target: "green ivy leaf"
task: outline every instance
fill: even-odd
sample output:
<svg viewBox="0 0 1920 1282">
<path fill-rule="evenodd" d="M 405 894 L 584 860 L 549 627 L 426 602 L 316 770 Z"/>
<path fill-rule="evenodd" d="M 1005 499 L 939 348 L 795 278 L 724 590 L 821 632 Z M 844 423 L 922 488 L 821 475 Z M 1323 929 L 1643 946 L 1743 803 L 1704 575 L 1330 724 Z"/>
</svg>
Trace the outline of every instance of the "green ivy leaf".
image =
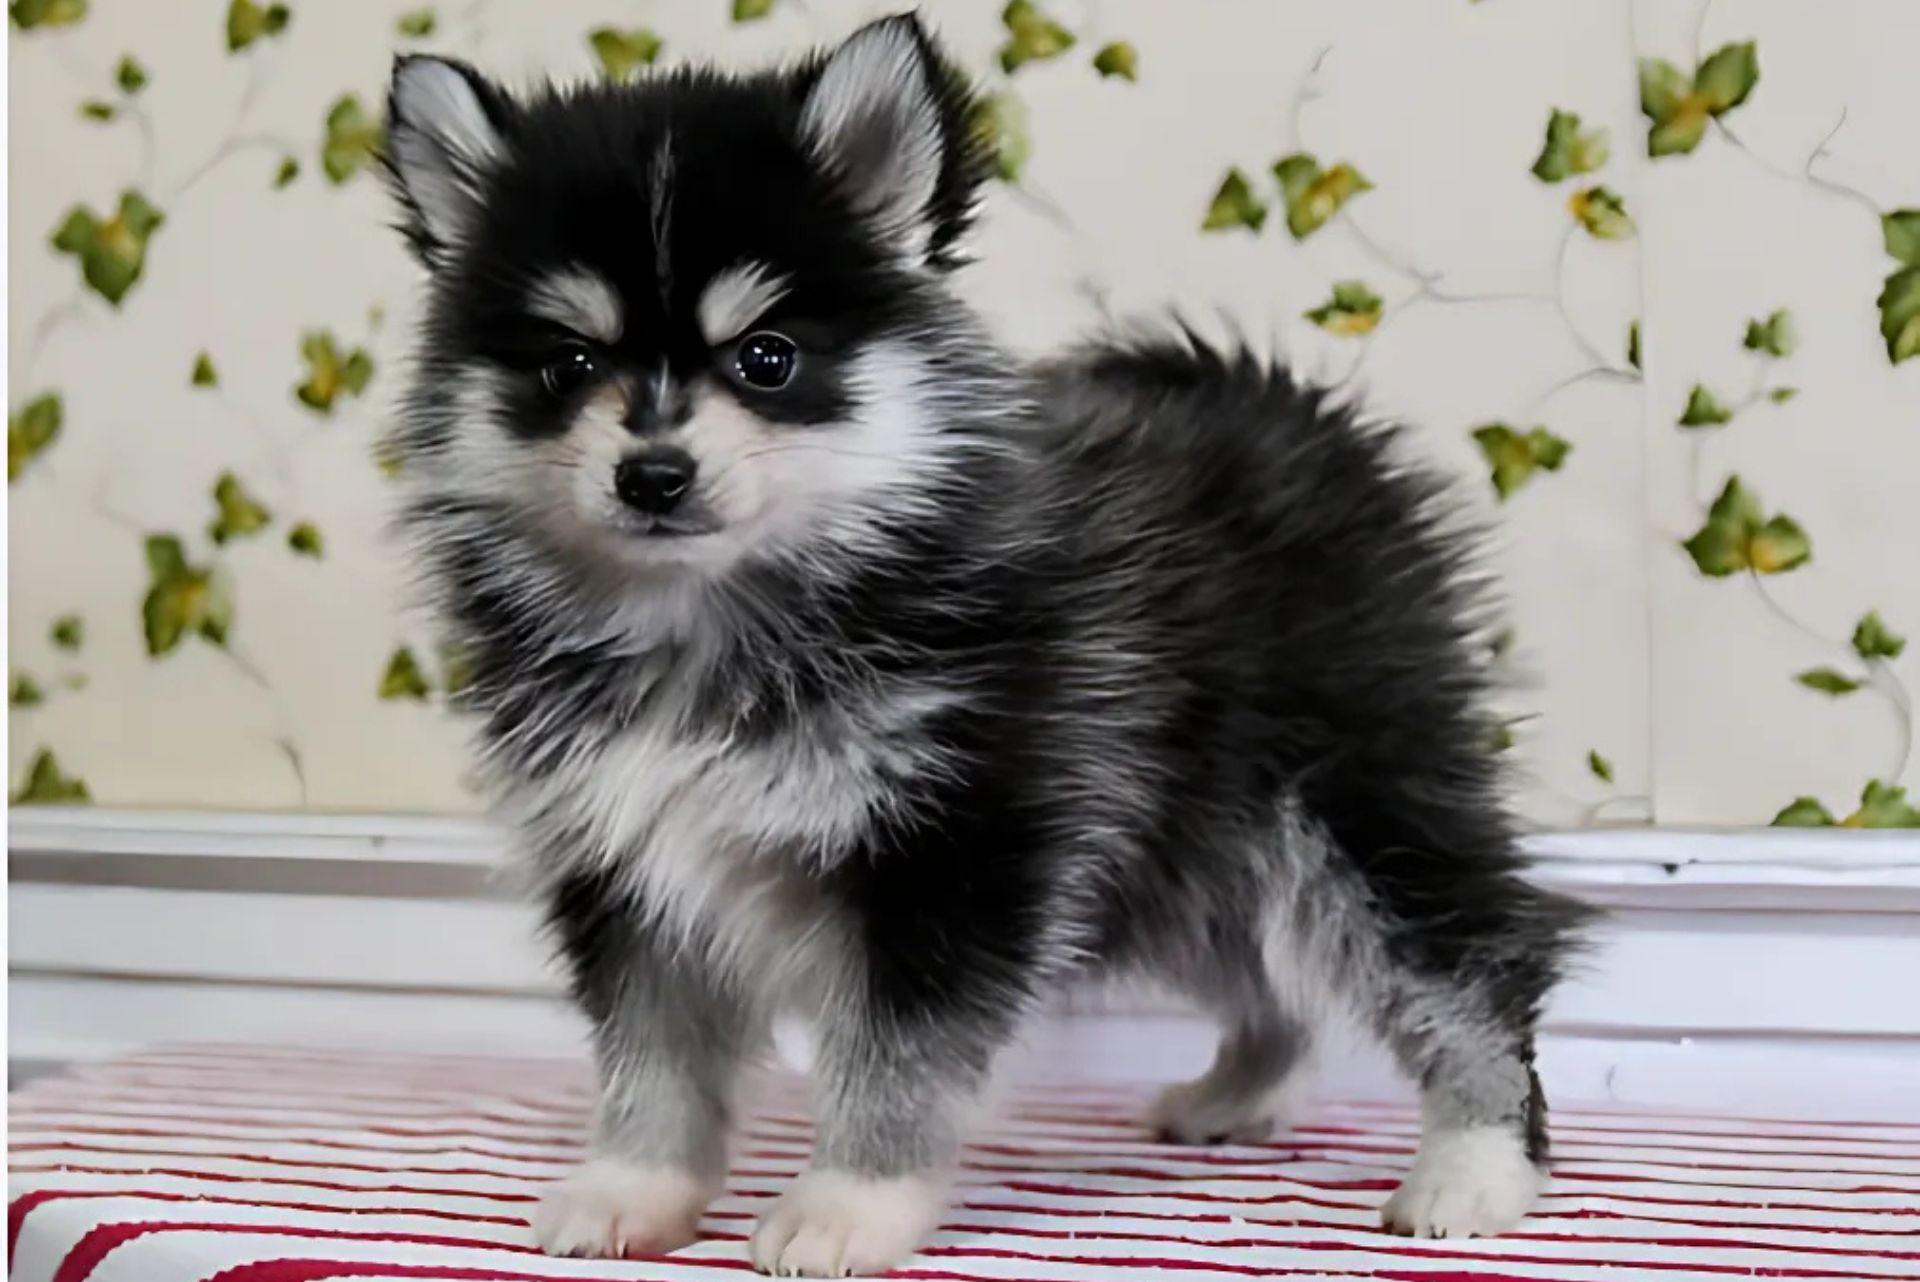
<svg viewBox="0 0 1920 1282">
<path fill-rule="evenodd" d="M 1788 387 L 1778 387 L 1770 390 L 1767 394 L 1770 401 L 1775 404 L 1785 404 L 1796 398 L 1799 393 L 1798 388 Z"/>
<path fill-rule="evenodd" d="M 46 393 L 30 401 L 10 417 L 8 443 L 8 483 L 18 478 L 32 460 L 51 446 L 61 431 L 63 419 L 63 403 L 58 393 Z"/>
<path fill-rule="evenodd" d="M 56 619 L 50 627 L 50 639 L 57 648 L 71 652 L 78 651 L 84 643 L 84 621 L 78 614 L 69 614 Z"/>
<path fill-rule="evenodd" d="M 1818 799 L 1810 796 L 1801 796 L 1777 813 L 1771 822 L 1771 826 L 1790 827 L 1831 827 L 1836 825 L 1834 817 Z"/>
<path fill-rule="evenodd" d="M 1605 186 L 1595 186 L 1575 192 L 1569 199 L 1568 207 L 1579 224 L 1591 235 L 1600 240 L 1624 240 L 1632 237 L 1636 230 L 1634 222 L 1626 212 L 1623 199 Z"/>
<path fill-rule="evenodd" d="M 1750 94 L 1759 77 L 1755 44 L 1750 42 L 1725 46 L 1703 61 L 1692 78 L 1662 59 L 1640 59 L 1639 74 L 1642 113 L 1651 121 L 1648 140 L 1648 155 L 1655 157 L 1689 153 L 1697 147 L 1710 120 L 1743 103 Z"/>
<path fill-rule="evenodd" d="M 1808 688 L 1833 696 L 1839 696 L 1849 694 L 1859 689 L 1862 683 L 1830 667 L 1819 667 L 1795 673 L 1795 681 Z"/>
<path fill-rule="evenodd" d="M 1003 71 L 1012 73 L 1027 62 L 1052 59 L 1067 51 L 1076 42 L 1073 33 L 1049 17 L 1031 0 L 1009 0 L 1002 12 L 1001 20 L 1010 37 L 998 54 Z"/>
<path fill-rule="evenodd" d="M 1840 822 L 1842 827 L 1878 829 L 1895 828 L 1920 828 L 1920 810 L 1907 802 L 1905 788 L 1875 780 L 1868 783 L 1863 792 L 1859 809 Z"/>
<path fill-rule="evenodd" d="M 1303 239 L 1331 219 L 1352 197 L 1371 189 L 1372 185 L 1349 164 L 1342 161 L 1324 170 L 1310 154 L 1296 152 L 1275 163 L 1272 170 L 1281 187 L 1287 212 L 1287 227 L 1296 240 Z"/>
<path fill-rule="evenodd" d="M 1637 319 L 1630 323 L 1626 353 L 1626 358 L 1630 366 L 1636 370 L 1642 370 L 1641 326 L 1641 322 Z"/>
<path fill-rule="evenodd" d="M 356 346 L 343 356 L 330 330 L 310 331 L 303 336 L 300 352 L 307 369 L 307 379 L 294 387 L 294 394 L 301 403 L 323 414 L 331 415 L 337 400 L 343 393 L 357 397 L 363 392 L 373 373 L 371 356 L 362 348 Z"/>
<path fill-rule="evenodd" d="M 1885 214 L 1882 218 L 1884 245 L 1887 253 L 1908 267 L 1920 267 L 1920 209 L 1902 209 Z"/>
<path fill-rule="evenodd" d="M 1807 562 L 1811 556 L 1810 540 L 1798 524 L 1783 514 L 1765 518 L 1757 495 L 1745 488 L 1737 476 L 1731 476 L 1710 510 L 1705 525 L 1682 545 L 1703 575 L 1720 578 L 1745 569 L 1761 574 L 1783 573 Z"/>
<path fill-rule="evenodd" d="M 113 104 L 97 99 L 90 99 L 82 102 L 79 109 L 80 115 L 85 119 L 99 123 L 109 123 L 117 117 L 117 109 Z"/>
<path fill-rule="evenodd" d="M 1858 622 L 1851 638 L 1853 649 L 1862 659 L 1891 659 L 1899 657 L 1907 643 L 1905 638 L 1889 630 L 1876 611 L 1869 611 Z"/>
<path fill-rule="evenodd" d="M 12 678 L 9 696 L 9 703 L 11 707 L 21 708 L 37 706 L 44 702 L 45 697 L 44 692 L 37 682 L 30 675 L 23 673 L 15 673 Z"/>
<path fill-rule="evenodd" d="M 428 7 L 405 12 L 396 21 L 396 31 L 402 36 L 415 39 L 427 38 L 433 34 L 437 26 L 437 16 L 434 9 Z"/>
<path fill-rule="evenodd" d="M 78 22 L 86 16 L 88 9 L 88 0 L 13 0 L 8 9 L 15 24 L 23 30 L 71 25 Z"/>
<path fill-rule="evenodd" d="M 34 756 L 25 781 L 11 796 L 12 804 L 83 804 L 91 801 L 87 786 L 83 780 L 63 774 L 53 753 L 44 747 Z"/>
<path fill-rule="evenodd" d="M 774 6 L 774 0 L 733 0 L 731 11 L 731 20 L 736 23 L 743 23 L 762 19 L 770 14 Z"/>
<path fill-rule="evenodd" d="M 1539 426 L 1523 434 L 1505 424 L 1495 423 L 1475 428 L 1471 434 L 1491 467 L 1491 479 L 1497 495 L 1503 501 L 1528 481 L 1537 470 L 1558 471 L 1571 448 L 1570 443 Z"/>
<path fill-rule="evenodd" d="M 416 658 L 410 649 L 403 646 L 393 652 L 382 675 L 378 688 L 378 697 L 383 700 L 413 699 L 423 701 L 429 697 L 430 689 Z"/>
<path fill-rule="evenodd" d="M 1790 314 L 1785 309 L 1775 311 L 1763 320 L 1752 320 L 1748 322 L 1742 345 L 1748 350 L 1760 352 L 1772 357 L 1787 357 L 1797 345 L 1797 336 L 1792 325 Z"/>
<path fill-rule="evenodd" d="M 367 166 L 378 156 L 384 144 L 384 135 L 380 123 L 368 114 L 356 95 L 348 93 L 335 100 L 325 119 L 325 132 L 321 150 L 321 165 L 328 179 L 336 185 L 343 183 Z"/>
<path fill-rule="evenodd" d="M 1023 102 L 1009 91 L 980 96 L 969 122 L 974 135 L 994 161 L 996 177 L 1013 184 L 1019 181 L 1030 158 L 1032 149 L 1026 108 Z"/>
<path fill-rule="evenodd" d="M 285 30 L 292 15 L 286 3 L 276 3 L 264 6 L 252 0 L 231 0 L 226 16 L 226 39 L 229 52 L 242 51 L 264 37 L 276 36 Z"/>
<path fill-rule="evenodd" d="M 1118 77 L 1137 82 L 1137 69 L 1138 57 L 1136 47 L 1130 42 L 1119 41 L 1107 44 L 1097 51 L 1093 59 L 1093 66 L 1102 77 Z"/>
<path fill-rule="evenodd" d="M 587 38 L 606 75 L 615 80 L 624 79 L 641 68 L 652 64 L 663 50 L 663 40 L 646 28 L 617 29 L 609 26 L 591 30 Z"/>
<path fill-rule="evenodd" d="M 1678 421 L 1680 427 L 1718 426 L 1730 422 L 1733 417 L 1733 411 L 1725 406 L 1714 394 L 1699 383 L 1692 387 L 1686 407 Z"/>
<path fill-rule="evenodd" d="M 1543 148 L 1530 171 L 1541 181 L 1551 183 L 1576 175 L 1592 172 L 1606 163 L 1610 150 L 1607 131 L 1599 128 L 1582 133 L 1578 114 L 1554 109 L 1549 118 Z"/>
<path fill-rule="evenodd" d="M 208 528 L 209 535 L 215 544 L 222 545 L 235 538 L 251 535 L 266 527 L 272 519 L 272 513 L 248 492 L 233 472 L 223 472 L 217 479 L 213 492 L 218 515 Z"/>
<path fill-rule="evenodd" d="M 1267 218 L 1268 208 L 1255 194 L 1246 176 L 1235 166 L 1228 171 L 1211 201 L 1202 226 L 1202 230 L 1211 231 L 1243 227 L 1258 233 Z"/>
<path fill-rule="evenodd" d="M 292 183 L 298 176 L 301 169 L 297 159 L 291 156 L 285 156 L 281 161 L 275 172 L 272 182 L 272 189 L 277 190 L 283 189 Z"/>
<path fill-rule="evenodd" d="M 229 582 L 220 570 L 188 563 L 181 540 L 171 535 L 150 535 L 144 542 L 151 584 L 142 604 L 143 629 L 149 656 L 158 657 L 173 651 L 186 635 L 196 633 L 216 646 L 225 646 L 235 611 Z"/>
<path fill-rule="evenodd" d="M 289 531 L 287 539 L 288 546 L 294 553 L 320 559 L 323 555 L 323 542 L 321 534 L 317 527 L 311 522 L 303 521 L 292 527 Z"/>
<path fill-rule="evenodd" d="M 1329 302 L 1305 313 L 1305 317 L 1330 332 L 1345 336 L 1360 336 L 1371 332 L 1379 322 L 1382 312 L 1382 299 L 1368 288 L 1364 282 L 1355 280 L 1338 282 L 1333 285 Z"/>
<path fill-rule="evenodd" d="M 1889 358 L 1895 364 L 1920 354 L 1920 265 L 1902 269 L 1888 277 L 1877 300 L 1881 313 L 1881 332 L 1886 341 Z"/>
<path fill-rule="evenodd" d="M 190 387 L 213 387 L 218 385 L 218 375 L 209 353 L 203 350 L 197 354 L 190 373 Z"/>
<path fill-rule="evenodd" d="M 149 76 L 145 68 L 132 55 L 124 55 L 117 64 L 115 71 L 115 82 L 122 91 L 129 95 L 138 94 L 149 82 Z"/>
<path fill-rule="evenodd" d="M 1590 772 L 1600 781 L 1610 784 L 1614 782 L 1614 771 L 1611 762 L 1596 751 L 1589 751 L 1587 758 L 1587 764 Z"/>
<path fill-rule="evenodd" d="M 85 206 L 74 206 L 55 232 L 51 243 L 56 250 L 79 258 L 85 283 L 117 307 L 141 274 L 150 237 L 165 220 L 160 210 L 134 189 L 122 193 L 116 213 L 103 221 Z"/>
</svg>

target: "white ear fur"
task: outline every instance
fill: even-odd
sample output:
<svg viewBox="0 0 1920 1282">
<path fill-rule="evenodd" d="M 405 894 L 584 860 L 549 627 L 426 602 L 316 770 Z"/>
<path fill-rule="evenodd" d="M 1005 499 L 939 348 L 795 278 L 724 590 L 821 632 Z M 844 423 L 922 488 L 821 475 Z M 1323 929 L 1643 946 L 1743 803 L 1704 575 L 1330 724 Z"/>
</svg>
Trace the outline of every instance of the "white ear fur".
<svg viewBox="0 0 1920 1282">
<path fill-rule="evenodd" d="M 801 116 L 802 135 L 815 154 L 832 169 L 855 208 L 909 257 L 925 255 L 933 232 L 927 214 L 940 180 L 944 145 L 937 101 L 916 23 L 910 18 L 892 18 L 869 24 L 853 34 L 832 53 L 806 99 Z"/>
<path fill-rule="evenodd" d="M 390 94 L 389 156 L 400 186 L 418 216 L 417 238 L 428 257 L 463 238 L 479 208 L 481 176 L 504 152 L 504 142 L 468 72 L 453 64 L 433 57 L 411 57 L 395 65 Z"/>
</svg>

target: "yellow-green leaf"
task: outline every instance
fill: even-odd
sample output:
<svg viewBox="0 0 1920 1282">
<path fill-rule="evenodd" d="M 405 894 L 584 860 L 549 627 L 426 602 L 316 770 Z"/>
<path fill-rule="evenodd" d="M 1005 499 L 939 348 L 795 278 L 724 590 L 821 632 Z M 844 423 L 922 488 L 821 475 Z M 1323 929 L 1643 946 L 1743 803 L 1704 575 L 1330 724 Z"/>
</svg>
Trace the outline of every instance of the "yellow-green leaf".
<svg viewBox="0 0 1920 1282">
<path fill-rule="evenodd" d="M 1598 240 L 1620 240 L 1629 238 L 1635 233 L 1635 225 L 1626 212 L 1622 198 L 1605 186 L 1595 186 L 1575 192 L 1569 199 L 1568 207 L 1581 226 Z"/>
<path fill-rule="evenodd" d="M 297 159 L 290 155 L 282 158 L 275 172 L 272 182 L 273 189 L 280 190 L 291 184 L 299 176 L 300 168 Z"/>
<path fill-rule="evenodd" d="M 1863 791 L 1860 807 L 1840 823 L 1843 828 L 1920 828 L 1920 811 L 1906 801 L 1906 788 L 1875 780 L 1868 783 Z"/>
<path fill-rule="evenodd" d="M 1551 112 L 1541 153 L 1530 170 L 1542 182 L 1557 182 L 1571 176 L 1592 172 L 1605 164 L 1610 152 L 1607 131 L 1601 128 L 1582 132 L 1578 114 L 1555 109 Z"/>
<path fill-rule="evenodd" d="M 356 95 L 348 93 L 335 100 L 326 117 L 321 152 L 322 169 L 333 184 L 343 183 L 367 166 L 378 156 L 384 144 L 384 135 L 380 123 L 368 114 Z"/>
<path fill-rule="evenodd" d="M 283 3 L 275 3 L 264 6 L 252 0 L 231 0 L 226 16 L 226 39 L 229 52 L 239 52 L 249 47 L 262 38 L 280 34 L 287 26 L 291 17 L 289 7 Z"/>
<path fill-rule="evenodd" d="M 1876 611 L 1870 611 L 1858 621 L 1851 638 L 1853 650 L 1864 659 L 1884 658 L 1888 659 L 1897 658 L 1904 650 L 1906 639 L 1890 630 Z"/>
<path fill-rule="evenodd" d="M 1797 337 L 1788 311 L 1783 309 L 1775 311 L 1763 320 L 1749 320 L 1742 344 L 1748 350 L 1760 352 L 1773 357 L 1785 357 L 1791 354 L 1797 344 Z"/>
<path fill-rule="evenodd" d="M 1753 42 L 1725 46 L 1703 61 L 1692 78 L 1664 60 L 1640 59 L 1639 74 L 1642 112 L 1649 120 L 1648 155 L 1655 157 L 1689 153 L 1698 145 L 1710 120 L 1743 103 L 1758 80 L 1757 54 Z"/>
<path fill-rule="evenodd" d="M 396 28 L 400 35 L 410 38 L 419 39 L 431 36 L 435 31 L 437 24 L 437 17 L 434 9 L 428 7 L 409 11 L 403 14 L 397 19 Z"/>
<path fill-rule="evenodd" d="M 1836 822 L 1830 811 L 1816 798 L 1809 796 L 1801 796 L 1777 813 L 1771 822 L 1771 826 L 1791 827 L 1833 827 Z"/>
<path fill-rule="evenodd" d="M 1324 170 L 1315 158 L 1305 153 L 1294 153 L 1275 163 L 1273 171 L 1282 191 L 1287 213 L 1287 227 L 1296 240 L 1303 239 L 1331 219 L 1354 196 L 1371 189 L 1372 185 L 1345 161 Z"/>
<path fill-rule="evenodd" d="M 1920 354 L 1920 266 L 1904 268 L 1888 277 L 1877 300 L 1881 315 L 1881 331 L 1886 343 L 1890 360 L 1895 364 Z"/>
<path fill-rule="evenodd" d="M 147 537 L 144 545 L 151 583 L 142 604 L 143 629 L 149 656 L 158 657 L 173 651 L 187 634 L 197 633 L 212 644 L 224 646 L 235 613 L 230 585 L 224 574 L 216 569 L 189 564 L 181 541 L 173 535 L 156 535 Z"/>
<path fill-rule="evenodd" d="M 764 18 L 770 14 L 774 6 L 774 0 L 733 0 L 731 11 L 731 20 L 736 23 L 754 21 Z"/>
<path fill-rule="evenodd" d="M 652 64 L 663 49 L 662 39 L 646 28 L 621 29 L 612 27 L 603 27 L 591 31 L 587 38 L 606 75 L 613 79 L 624 79 L 641 68 Z"/>
<path fill-rule="evenodd" d="M 428 684 L 415 656 L 409 648 L 401 647 L 392 652 L 378 685 L 378 697 L 383 700 L 411 699 L 424 701 L 430 693 Z"/>
<path fill-rule="evenodd" d="M 1242 227 L 1257 233 L 1265 223 L 1268 207 L 1254 192 L 1246 176 L 1236 166 L 1228 171 L 1212 199 L 1202 225 L 1203 230 L 1211 231 Z"/>
<path fill-rule="evenodd" d="M 214 543 L 223 545 L 232 539 L 257 533 L 271 522 L 271 512 L 248 492 L 233 472 L 222 472 L 212 491 L 218 513 L 207 529 Z"/>
<path fill-rule="evenodd" d="M 80 115 L 85 119 L 100 123 L 109 123 L 117 117 L 117 109 L 113 104 L 97 99 L 90 99 L 82 102 L 79 109 Z"/>
<path fill-rule="evenodd" d="M 996 176 L 1007 183 L 1018 183 L 1031 156 L 1031 141 L 1025 104 L 1009 91 L 979 96 L 970 120 L 970 127 L 993 160 Z"/>
<path fill-rule="evenodd" d="M 1763 575 L 1787 572 L 1811 559 L 1810 539 L 1793 519 L 1781 514 L 1766 518 L 1757 496 L 1732 475 L 1714 503 L 1702 528 L 1682 544 L 1701 572 L 1711 577 L 1722 577 L 1747 569 Z"/>
<path fill-rule="evenodd" d="M 1682 427 L 1697 427 L 1722 425 L 1732 420 L 1733 411 L 1727 407 L 1710 391 L 1700 384 L 1695 384 L 1691 390 L 1687 404 L 1677 424 Z"/>
<path fill-rule="evenodd" d="M 1795 681 L 1808 688 L 1833 696 L 1850 694 L 1860 688 L 1862 682 L 1846 675 L 1830 667 L 1816 667 L 1795 674 Z"/>
<path fill-rule="evenodd" d="M 1382 310 L 1382 299 L 1368 288 L 1364 282 L 1352 280 L 1334 283 L 1328 303 L 1304 313 L 1307 319 L 1333 333 L 1346 336 L 1360 336 L 1371 332 L 1380 321 Z"/>
<path fill-rule="evenodd" d="M 1630 323 L 1629 329 L 1626 358 L 1629 364 L 1633 369 L 1638 370 L 1642 369 L 1641 328 L 1641 322 L 1637 319 Z"/>
<path fill-rule="evenodd" d="M 57 648 L 70 652 L 79 650 L 84 642 L 84 621 L 78 614 L 69 614 L 56 619 L 50 627 L 50 639 Z"/>
<path fill-rule="evenodd" d="M 1793 400 L 1799 394 L 1797 388 L 1791 387 L 1778 387 L 1768 391 L 1767 395 L 1769 400 L 1775 404 L 1785 404 Z"/>
<path fill-rule="evenodd" d="M 64 775 L 53 753 L 44 747 L 36 753 L 29 767 L 27 778 L 11 797 L 12 804 L 84 804 L 91 800 L 87 786 L 81 778 Z"/>
<path fill-rule="evenodd" d="M 118 62 L 115 69 L 115 82 L 124 93 L 131 95 L 139 93 L 149 82 L 149 76 L 145 68 L 132 55 L 125 55 Z"/>
<path fill-rule="evenodd" d="M 1558 471 L 1572 447 L 1570 443 L 1539 426 L 1523 434 L 1503 423 L 1492 423 L 1473 429 L 1472 436 L 1490 466 L 1490 474 L 1497 496 L 1503 501 L 1523 485 L 1539 470 Z"/>
<path fill-rule="evenodd" d="M 88 10 L 88 0 L 13 0 L 8 9 L 15 24 L 26 31 L 37 28 L 70 25 L 84 19 Z"/>
<path fill-rule="evenodd" d="M 311 522 L 304 521 L 295 525 L 289 530 L 287 541 L 289 548 L 297 554 L 319 559 L 323 556 L 323 542 L 321 534 L 317 527 Z"/>
<path fill-rule="evenodd" d="M 1920 267 L 1920 209 L 1903 209 L 1887 213 L 1882 218 L 1884 245 L 1887 253 L 1908 267 Z"/>
<path fill-rule="evenodd" d="M 1031 0 L 1010 0 L 1002 12 L 1001 19 L 1009 37 L 998 54 L 1003 71 L 1012 73 L 1027 62 L 1055 58 L 1072 47 L 1075 42 L 1075 35 L 1044 12 Z"/>
<path fill-rule="evenodd" d="M 1693 87 L 1711 114 L 1716 116 L 1743 103 L 1752 91 L 1759 77 L 1756 46 L 1753 41 L 1724 46 L 1707 57 L 1700 65 L 1694 76 Z"/>
<path fill-rule="evenodd" d="M 44 692 L 35 679 L 25 673 L 16 672 L 12 678 L 9 697 L 10 706 L 20 708 L 36 706 L 44 702 Z"/>
<path fill-rule="evenodd" d="M 1595 750 L 1588 753 L 1587 762 L 1590 773 L 1603 782 L 1611 784 L 1614 780 L 1614 774 L 1613 767 L 1610 761 Z"/>
<path fill-rule="evenodd" d="M 29 463 L 51 445 L 60 433 L 63 420 L 62 398 L 56 393 L 46 393 L 30 401 L 18 411 L 10 415 L 8 445 L 8 479 L 10 483 L 19 477 Z"/>
<path fill-rule="evenodd" d="M 209 353 L 203 350 L 197 354 L 190 373 L 190 385 L 194 387 L 212 387 L 218 385 L 218 375 Z"/>
<path fill-rule="evenodd" d="M 1129 42 L 1119 41 L 1107 44 L 1097 51 L 1093 59 L 1093 65 L 1102 77 L 1118 77 L 1137 82 L 1138 55 L 1135 46 Z"/>
<path fill-rule="evenodd" d="M 122 192 L 116 213 L 103 221 L 84 205 L 72 208 L 51 239 L 54 249 L 78 257 L 85 283 L 117 307 L 143 271 L 148 241 L 164 220 L 163 214 L 135 189 Z"/>
<path fill-rule="evenodd" d="M 1672 64 L 1660 59 L 1642 58 L 1637 62 L 1642 113 L 1655 121 L 1669 119 L 1678 111 L 1692 90 L 1691 79 Z"/>
<path fill-rule="evenodd" d="M 373 373 L 372 358 L 363 348 L 355 347 L 343 355 L 330 331 L 310 331 L 303 336 L 300 351 L 307 370 L 307 378 L 293 389 L 296 397 L 301 403 L 323 414 L 331 415 L 337 400 L 342 394 L 357 396 L 363 392 Z"/>
</svg>

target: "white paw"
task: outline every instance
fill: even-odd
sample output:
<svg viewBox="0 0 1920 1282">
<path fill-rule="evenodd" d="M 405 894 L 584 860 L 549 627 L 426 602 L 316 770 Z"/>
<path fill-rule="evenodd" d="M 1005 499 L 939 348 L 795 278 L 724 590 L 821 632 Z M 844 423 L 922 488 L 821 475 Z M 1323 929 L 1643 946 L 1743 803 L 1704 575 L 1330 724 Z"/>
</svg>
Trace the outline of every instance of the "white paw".
<svg viewBox="0 0 1920 1282">
<path fill-rule="evenodd" d="M 531 1218 L 535 1237 L 543 1249 L 553 1255 L 615 1258 L 669 1252 L 696 1240 L 698 1219 L 715 1191 L 687 1172 L 668 1167 L 636 1166 L 609 1159 L 593 1159 L 546 1192 Z"/>
<path fill-rule="evenodd" d="M 1148 1112 L 1148 1126 L 1165 1142 L 1192 1145 L 1261 1142 L 1269 1138 L 1279 1126 L 1297 1116 L 1305 1084 L 1298 1073 L 1266 1091 L 1254 1092 L 1223 1086 L 1210 1076 L 1168 1087 L 1159 1094 Z"/>
<path fill-rule="evenodd" d="M 937 1226 L 944 1204 L 944 1188 L 930 1179 L 915 1177 L 876 1179 L 826 1171 L 805 1171 L 757 1226 L 749 1248 L 754 1268 L 780 1277 L 843 1277 L 881 1273 L 903 1261 Z"/>
<path fill-rule="evenodd" d="M 1492 1236 L 1513 1228 L 1532 1208 L 1544 1183 L 1544 1173 L 1527 1158 L 1521 1137 L 1505 1127 L 1474 1127 L 1423 1136 L 1413 1168 L 1383 1208 L 1383 1221 L 1389 1232 L 1431 1238 Z"/>
</svg>

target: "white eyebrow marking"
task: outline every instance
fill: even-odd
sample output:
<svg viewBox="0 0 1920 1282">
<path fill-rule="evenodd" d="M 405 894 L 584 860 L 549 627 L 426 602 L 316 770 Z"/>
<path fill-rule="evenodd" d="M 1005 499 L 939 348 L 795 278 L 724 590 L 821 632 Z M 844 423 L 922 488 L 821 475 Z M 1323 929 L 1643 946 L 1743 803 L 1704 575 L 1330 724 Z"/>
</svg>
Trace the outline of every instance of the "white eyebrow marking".
<svg viewBox="0 0 1920 1282">
<path fill-rule="evenodd" d="M 709 344 L 716 344 L 743 333 L 751 323 L 787 294 L 790 279 L 761 262 L 743 261 L 716 274 L 702 292 L 697 309 L 697 317 L 703 336 Z"/>
<path fill-rule="evenodd" d="M 552 274 L 539 281 L 529 292 L 528 306 L 534 314 L 604 344 L 611 344 L 619 340 L 623 327 L 623 315 L 620 300 L 610 285 L 600 276 L 584 268 L 572 267 Z"/>
</svg>

